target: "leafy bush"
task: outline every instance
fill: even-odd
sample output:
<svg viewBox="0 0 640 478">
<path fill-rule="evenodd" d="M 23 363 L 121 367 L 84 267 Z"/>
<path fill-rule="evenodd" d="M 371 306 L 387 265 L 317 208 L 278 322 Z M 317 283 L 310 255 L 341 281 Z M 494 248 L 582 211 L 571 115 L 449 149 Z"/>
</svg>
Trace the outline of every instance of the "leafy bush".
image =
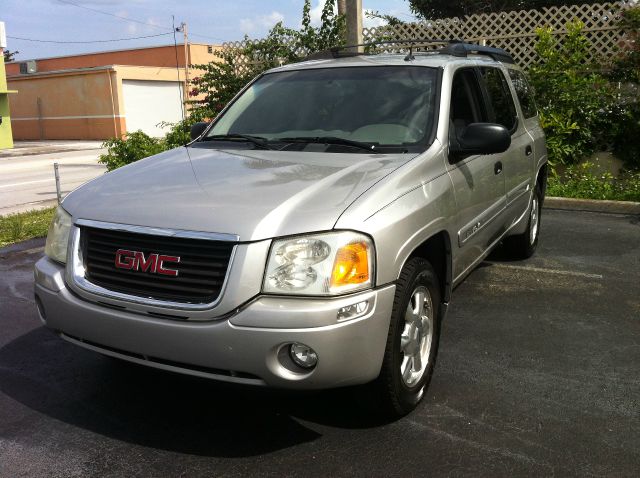
<svg viewBox="0 0 640 478">
<path fill-rule="evenodd" d="M 583 32 L 584 25 L 577 21 L 566 24 L 568 33 L 562 42 L 558 41 L 550 28 L 537 29 L 538 41 L 535 48 L 540 58 L 540 62 L 530 67 L 529 76 L 535 91 L 542 125 L 547 136 L 549 158 L 552 163 L 571 164 L 593 153 L 598 147 L 612 142 L 610 122 L 614 119 L 616 99 L 615 90 L 611 84 L 599 71 L 599 67 L 590 64 L 588 59 L 590 44 Z"/>
<path fill-rule="evenodd" d="M 615 134 L 613 147 L 613 151 L 616 156 L 624 161 L 628 168 L 640 171 L 640 103 L 636 102 L 622 106 L 621 110 L 620 119 L 615 126 Z"/>
<path fill-rule="evenodd" d="M 103 147 L 109 148 L 107 154 L 101 155 L 98 162 L 106 165 L 109 171 L 161 152 L 167 149 L 166 144 L 163 140 L 151 137 L 139 130 L 132 133 L 128 133 L 124 139 L 120 138 L 111 138 L 103 143 Z"/>
<path fill-rule="evenodd" d="M 627 41 L 619 56 L 615 61 L 610 75 L 611 79 L 624 85 L 625 98 L 620 107 L 620 120 L 616 126 L 613 150 L 616 155 L 625 162 L 628 167 L 640 170 L 640 118 L 640 105 L 639 101 L 640 91 L 640 5 L 626 10 L 622 13 L 621 28 L 625 29 Z"/>
<path fill-rule="evenodd" d="M 597 171 L 592 163 L 586 162 L 581 164 L 568 166 L 563 174 L 554 173 L 549 177 L 547 191 L 547 195 L 560 197 L 609 200 L 640 201 L 640 172 L 625 171 L 615 178 L 608 172 L 602 173 Z"/>
<path fill-rule="evenodd" d="M 556 164 L 573 164 L 599 149 L 611 149 L 631 169 L 640 169 L 640 111 L 638 100 L 640 75 L 640 6 L 624 10 L 620 24 L 627 34 L 627 40 L 616 59 L 602 59 L 595 65 L 588 62 L 590 44 L 583 32 L 583 25 L 577 21 L 567 25 L 568 33 L 561 43 L 554 37 L 550 29 L 539 29 L 536 50 L 541 60 L 530 68 L 529 75 L 536 92 L 540 113 L 541 122 L 546 134 L 550 161 Z"/>
<path fill-rule="evenodd" d="M 636 84 L 640 84 L 640 5 L 634 7 L 625 9 L 622 14 L 622 18 L 620 22 L 620 27 L 626 32 L 626 42 L 619 55 L 614 62 L 613 69 L 610 76 L 614 81 L 631 82 Z"/>
</svg>

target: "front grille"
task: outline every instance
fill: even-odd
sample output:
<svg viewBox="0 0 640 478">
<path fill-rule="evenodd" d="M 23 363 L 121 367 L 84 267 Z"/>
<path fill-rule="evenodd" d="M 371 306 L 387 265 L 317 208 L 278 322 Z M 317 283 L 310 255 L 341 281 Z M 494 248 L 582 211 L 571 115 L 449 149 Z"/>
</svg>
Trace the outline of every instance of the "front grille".
<svg viewBox="0 0 640 478">
<path fill-rule="evenodd" d="M 222 289 L 234 246 L 232 242 L 165 236 L 158 236 L 133 232 L 97 228 L 82 226 L 81 231 L 81 246 L 85 269 L 85 278 L 92 283 L 112 291 L 140 297 L 175 302 L 197 304 L 213 303 L 218 297 Z M 176 276 L 164 275 L 141 270 L 129 270 L 116 267 L 116 252 L 120 249 L 140 252 L 147 258 L 154 254 L 180 257 L 179 263 L 171 263 L 166 267 L 179 271 Z"/>
</svg>

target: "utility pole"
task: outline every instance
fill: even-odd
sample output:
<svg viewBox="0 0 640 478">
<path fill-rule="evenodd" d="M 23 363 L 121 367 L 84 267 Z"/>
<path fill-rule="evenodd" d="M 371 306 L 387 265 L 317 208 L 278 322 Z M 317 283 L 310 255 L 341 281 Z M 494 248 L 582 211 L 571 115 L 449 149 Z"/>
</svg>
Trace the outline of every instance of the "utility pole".
<svg viewBox="0 0 640 478">
<path fill-rule="evenodd" d="M 346 16 L 346 12 L 347 8 L 346 3 L 347 5 L 347 0 L 337 0 L 337 3 L 338 15 L 345 16 Z"/>
<path fill-rule="evenodd" d="M 346 41 L 347 45 L 359 45 L 363 43 L 363 19 L 362 0 L 343 0 L 346 4 L 346 20 L 347 36 Z M 364 51 L 364 47 L 360 46 L 350 50 L 360 53 Z M 340 0 L 338 3 L 338 10 L 340 13 Z"/>
<path fill-rule="evenodd" d="M 188 31 L 187 22 L 181 22 L 180 26 L 176 30 L 183 33 L 184 49 L 184 61 L 185 83 L 183 90 L 184 104 L 184 108 L 186 109 L 188 99 L 189 85 L 190 80 L 189 73 L 189 67 L 190 61 L 189 54 Z"/>
</svg>

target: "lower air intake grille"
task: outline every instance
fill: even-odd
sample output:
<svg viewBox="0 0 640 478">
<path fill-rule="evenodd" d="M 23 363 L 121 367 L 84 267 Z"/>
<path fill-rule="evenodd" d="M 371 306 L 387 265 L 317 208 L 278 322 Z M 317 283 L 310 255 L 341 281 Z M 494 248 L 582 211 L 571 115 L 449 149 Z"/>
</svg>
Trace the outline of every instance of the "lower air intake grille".
<svg viewBox="0 0 640 478">
<path fill-rule="evenodd" d="M 176 237 L 158 236 L 133 232 L 97 228 L 82 226 L 81 231 L 81 247 L 84 260 L 86 279 L 94 284 L 112 291 L 140 297 L 175 302 L 199 304 L 213 303 L 221 293 L 234 245 L 232 242 Z"/>
</svg>

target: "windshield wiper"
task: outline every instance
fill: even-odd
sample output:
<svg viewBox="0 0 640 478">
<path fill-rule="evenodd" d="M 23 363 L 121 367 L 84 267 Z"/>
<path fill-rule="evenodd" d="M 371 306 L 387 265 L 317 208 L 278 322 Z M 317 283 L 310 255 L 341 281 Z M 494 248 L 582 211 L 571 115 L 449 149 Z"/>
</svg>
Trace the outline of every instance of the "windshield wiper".
<svg viewBox="0 0 640 478">
<path fill-rule="evenodd" d="M 252 143 L 264 149 L 273 150 L 274 148 L 269 145 L 266 138 L 262 137 L 235 133 L 231 133 L 229 134 L 219 134 L 205 137 L 201 141 L 210 141 L 241 140 L 247 141 Z"/>
<path fill-rule="evenodd" d="M 369 143 L 351 140 L 343 138 L 330 136 L 321 136 L 319 137 L 305 137 L 275 138 L 270 141 L 279 141 L 291 143 L 310 143 L 329 144 L 349 146 L 367 151 L 372 153 L 379 154 L 379 151 L 376 150 L 376 145 Z"/>
</svg>

